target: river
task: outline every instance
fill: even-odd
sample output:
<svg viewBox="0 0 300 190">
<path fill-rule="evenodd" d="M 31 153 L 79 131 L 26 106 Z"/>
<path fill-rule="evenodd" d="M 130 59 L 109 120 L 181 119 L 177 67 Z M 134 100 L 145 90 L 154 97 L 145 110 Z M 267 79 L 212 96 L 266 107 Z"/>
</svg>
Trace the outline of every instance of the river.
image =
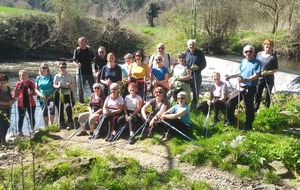
<svg viewBox="0 0 300 190">
<path fill-rule="evenodd" d="M 300 71 L 300 64 L 298 60 L 290 60 L 281 58 L 279 61 L 279 65 L 280 71 L 276 73 L 275 87 L 277 91 L 281 91 L 299 93 L 300 85 L 300 81 L 299 77 Z M 0 71 L 5 73 L 10 77 L 9 85 L 13 88 L 16 83 L 18 79 L 18 70 L 25 69 L 29 74 L 29 78 L 34 81 L 39 72 L 39 65 L 43 62 L 48 63 L 52 74 L 57 74 L 59 70 L 58 65 L 60 61 L 35 61 L 31 62 L 27 61 L 19 61 L 17 62 L 10 62 L 0 63 Z M 215 71 L 220 72 L 222 77 L 229 73 L 235 72 L 237 70 L 242 57 L 236 57 L 232 56 L 228 57 L 213 57 L 207 56 L 207 67 L 202 71 L 203 79 L 203 86 L 207 86 L 202 91 L 207 91 L 210 84 L 212 84 L 211 74 Z M 16 102 L 12 107 L 12 115 L 11 119 L 12 123 L 12 127 L 10 128 L 9 135 L 16 134 L 17 130 L 17 122 L 18 118 L 17 107 Z M 41 107 L 37 101 L 36 118 L 37 124 L 36 129 L 44 126 L 43 119 L 41 115 Z M 29 128 L 27 119 L 25 118 L 24 122 L 23 131 L 26 135 L 29 133 Z M 76 67 L 72 64 L 68 64 L 68 72 L 75 75 Z M 86 85 L 86 96 L 90 96 L 90 90 Z M 236 81 L 231 81 L 232 86 L 236 85 Z M 56 122 L 57 120 L 57 114 L 56 116 Z"/>
</svg>

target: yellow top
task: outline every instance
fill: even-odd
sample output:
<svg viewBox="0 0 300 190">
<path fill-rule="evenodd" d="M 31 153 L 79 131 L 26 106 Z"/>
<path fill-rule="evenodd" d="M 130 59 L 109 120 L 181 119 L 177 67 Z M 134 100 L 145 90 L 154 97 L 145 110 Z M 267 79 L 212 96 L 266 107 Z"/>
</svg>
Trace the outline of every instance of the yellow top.
<svg viewBox="0 0 300 190">
<path fill-rule="evenodd" d="M 132 76 L 133 77 L 137 79 L 140 79 L 145 78 L 143 77 L 147 75 L 147 71 L 149 67 L 148 65 L 144 63 L 140 66 L 141 65 L 137 65 L 137 63 L 133 63 L 132 65 L 131 63 L 129 68 L 131 72 Z"/>
</svg>

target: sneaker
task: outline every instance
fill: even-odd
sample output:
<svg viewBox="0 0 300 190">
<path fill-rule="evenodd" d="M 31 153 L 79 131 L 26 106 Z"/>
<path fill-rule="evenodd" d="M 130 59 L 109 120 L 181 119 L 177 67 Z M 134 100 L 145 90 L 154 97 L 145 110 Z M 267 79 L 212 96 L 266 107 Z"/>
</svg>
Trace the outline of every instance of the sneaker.
<svg viewBox="0 0 300 190">
<path fill-rule="evenodd" d="M 89 134 L 85 131 L 82 131 L 75 136 L 87 136 Z"/>
<path fill-rule="evenodd" d="M 19 132 L 17 136 L 20 137 L 24 137 L 24 136 L 23 132 Z"/>
<path fill-rule="evenodd" d="M 68 122 L 67 128 L 65 129 L 70 130 L 74 129 L 74 125 L 73 122 Z"/>
<path fill-rule="evenodd" d="M 92 139 L 94 135 L 94 134 L 95 133 L 91 132 L 90 131 L 88 139 Z"/>
<path fill-rule="evenodd" d="M 135 137 L 130 137 L 129 142 L 130 145 L 134 144 L 136 141 Z"/>
</svg>

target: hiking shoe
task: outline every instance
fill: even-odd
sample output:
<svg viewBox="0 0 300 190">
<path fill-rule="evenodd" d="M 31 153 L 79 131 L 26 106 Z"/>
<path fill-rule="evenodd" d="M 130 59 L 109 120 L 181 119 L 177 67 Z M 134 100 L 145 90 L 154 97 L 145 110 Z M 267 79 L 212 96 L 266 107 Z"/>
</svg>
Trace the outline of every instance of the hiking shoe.
<svg viewBox="0 0 300 190">
<path fill-rule="evenodd" d="M 19 132 L 17 136 L 20 137 L 24 137 L 24 136 L 23 132 Z"/>
<path fill-rule="evenodd" d="M 91 132 L 90 131 L 88 139 L 93 139 L 91 138 L 95 135 L 93 134 L 95 133 Z"/>
<path fill-rule="evenodd" d="M 89 135 L 86 131 L 82 131 L 75 136 L 85 136 Z"/>
<path fill-rule="evenodd" d="M 74 125 L 73 122 L 68 122 L 67 128 L 65 129 L 70 130 L 74 129 Z"/>
<path fill-rule="evenodd" d="M 166 132 L 162 140 L 163 142 L 164 140 L 164 142 L 169 140 L 169 134 L 167 133 Z"/>
</svg>

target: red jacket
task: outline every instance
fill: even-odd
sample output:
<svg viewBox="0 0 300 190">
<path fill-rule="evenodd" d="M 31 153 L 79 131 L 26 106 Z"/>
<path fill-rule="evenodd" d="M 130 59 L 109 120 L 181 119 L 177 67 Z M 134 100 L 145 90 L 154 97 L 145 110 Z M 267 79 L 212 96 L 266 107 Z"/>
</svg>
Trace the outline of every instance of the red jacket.
<svg viewBox="0 0 300 190">
<path fill-rule="evenodd" d="M 30 101 L 30 104 L 28 105 L 35 106 L 36 106 L 35 100 L 34 100 L 33 96 L 36 95 L 35 90 L 35 83 L 33 81 L 29 80 L 28 80 L 25 85 L 23 82 L 19 81 L 17 82 L 15 87 L 14 90 L 14 98 L 18 98 L 18 107 L 24 107 L 23 101 L 24 91 L 24 87 L 26 86 L 33 91 L 33 94 L 29 95 L 28 93 L 28 101 Z"/>
</svg>

